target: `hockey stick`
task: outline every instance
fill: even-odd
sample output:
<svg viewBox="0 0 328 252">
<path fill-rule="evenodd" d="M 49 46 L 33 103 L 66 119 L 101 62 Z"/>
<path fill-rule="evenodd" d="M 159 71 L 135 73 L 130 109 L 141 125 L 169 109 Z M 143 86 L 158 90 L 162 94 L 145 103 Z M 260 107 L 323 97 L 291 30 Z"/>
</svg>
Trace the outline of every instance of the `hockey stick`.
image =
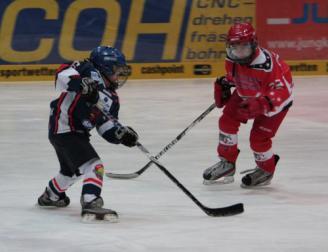
<svg viewBox="0 0 328 252">
<path fill-rule="evenodd" d="M 149 158 L 151 162 L 155 163 L 158 168 L 170 178 L 170 180 L 174 182 L 190 199 L 208 215 L 213 217 L 234 215 L 242 213 L 244 211 L 244 207 L 242 203 L 235 204 L 230 206 L 219 208 L 210 208 L 205 206 L 187 189 L 162 165 L 156 160 L 154 156 L 151 156 L 150 152 L 141 144 L 137 141 L 137 147 Z M 98 101 L 96 105 L 100 111 L 106 116 L 108 116 L 104 111 L 104 107 L 102 103 Z"/>
<path fill-rule="evenodd" d="M 244 207 L 242 203 L 235 204 L 230 206 L 219 208 L 210 208 L 205 206 L 187 189 L 161 164 L 157 160 L 154 156 L 151 156 L 150 152 L 140 143 L 138 141 L 137 146 L 162 172 L 170 178 L 170 180 L 174 182 L 190 199 L 208 215 L 213 217 L 228 216 L 239 214 L 243 212 L 244 211 Z"/>
<path fill-rule="evenodd" d="M 206 116 L 216 107 L 215 103 L 213 103 L 187 127 L 174 139 L 161 150 L 161 151 L 153 158 L 157 160 L 173 146 L 183 137 L 185 136 L 187 132 L 203 119 Z M 139 176 L 146 170 L 150 167 L 153 162 L 151 161 L 139 170 L 135 172 L 131 173 L 123 174 L 107 172 L 106 175 L 108 177 L 118 179 L 131 179 L 135 178 Z"/>
</svg>

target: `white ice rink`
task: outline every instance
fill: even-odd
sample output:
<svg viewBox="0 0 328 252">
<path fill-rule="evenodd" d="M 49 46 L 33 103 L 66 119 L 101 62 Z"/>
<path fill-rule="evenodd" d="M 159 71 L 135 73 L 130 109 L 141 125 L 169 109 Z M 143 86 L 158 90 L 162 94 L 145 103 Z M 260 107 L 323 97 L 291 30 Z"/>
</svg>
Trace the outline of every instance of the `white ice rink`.
<svg viewBox="0 0 328 252">
<path fill-rule="evenodd" d="M 225 217 L 208 217 L 174 184 L 155 166 L 151 166 L 144 174 L 133 180 L 116 180 L 104 178 L 103 196 L 106 206 L 119 212 L 120 218 L 119 224 L 84 224 L 80 222 L 80 199 L 81 181 L 74 185 L 68 192 L 72 204 L 65 209 L 46 210 L 35 207 L 37 197 L 42 193 L 49 179 L 58 173 L 58 163 L 54 152 L 47 138 L 47 124 L 50 100 L 56 95 L 51 83 L 35 84 L 0 84 L 0 158 L 1 162 L 0 177 L 0 252 L 27 252 L 68 251 L 72 252 L 97 251 L 116 252 L 131 251 L 135 252 L 146 251 L 154 252 L 179 251 L 268 251 L 323 252 L 328 250 L 328 77 L 313 78 L 295 78 L 295 102 L 274 140 L 274 149 L 281 157 L 274 179 L 268 188 L 247 190 L 240 187 L 241 174 L 237 173 L 235 184 L 206 186 L 202 184 L 202 171 L 216 161 L 217 129 L 217 119 L 221 112 L 216 108 L 160 159 L 164 166 L 170 171 L 205 205 L 211 207 L 221 207 L 241 202 L 245 204 L 245 212 L 240 215 Z M 129 81 L 119 92 L 121 99 L 120 121 L 135 128 L 140 136 L 140 141 L 155 155 L 174 138 L 212 103 L 212 79 L 197 80 Z M 106 143 L 94 130 L 91 140 L 102 159 L 107 171 L 125 173 L 138 171 L 149 160 L 136 148 L 131 149 Z M 238 172 L 255 166 L 248 142 L 249 124 L 241 127 L 239 139 L 241 152 L 237 165 Z"/>
</svg>

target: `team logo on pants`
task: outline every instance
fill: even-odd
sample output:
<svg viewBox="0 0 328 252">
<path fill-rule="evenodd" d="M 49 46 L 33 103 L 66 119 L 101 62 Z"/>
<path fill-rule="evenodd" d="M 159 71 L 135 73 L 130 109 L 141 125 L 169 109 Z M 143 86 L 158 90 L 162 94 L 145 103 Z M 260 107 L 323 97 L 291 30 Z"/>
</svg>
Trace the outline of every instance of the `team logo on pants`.
<svg viewBox="0 0 328 252">
<path fill-rule="evenodd" d="M 102 164 L 97 164 L 95 167 L 95 174 L 98 179 L 103 180 L 104 168 Z"/>
</svg>

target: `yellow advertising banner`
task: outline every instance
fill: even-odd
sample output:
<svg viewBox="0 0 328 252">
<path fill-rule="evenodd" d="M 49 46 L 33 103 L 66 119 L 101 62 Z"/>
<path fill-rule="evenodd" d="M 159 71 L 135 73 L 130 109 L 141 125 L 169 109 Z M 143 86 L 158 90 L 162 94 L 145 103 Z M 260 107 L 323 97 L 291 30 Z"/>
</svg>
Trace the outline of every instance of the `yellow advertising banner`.
<svg viewBox="0 0 328 252">
<path fill-rule="evenodd" d="M 255 0 L 239 1 L 216 1 L 198 0 L 193 2 L 186 32 L 182 61 L 187 62 L 193 62 L 197 61 L 206 62 L 211 62 L 222 61 L 226 58 L 225 44 L 226 34 L 229 28 L 236 22 L 249 22 L 255 25 Z"/>
<path fill-rule="evenodd" d="M 226 56 L 225 45 L 226 34 L 230 26 L 238 22 L 249 22 L 261 31 L 259 22 L 263 23 L 267 19 L 256 7 L 263 5 L 262 1 L 250 0 L 124 0 L 117 1 L 99 0 L 90 1 L 80 0 L 63 0 L 59 1 L 51 0 L 23 0 L 17 1 L 1 0 L 0 9 L 0 81 L 27 81 L 50 80 L 54 78 L 56 69 L 60 64 L 76 60 L 82 60 L 88 57 L 90 50 L 99 45 L 111 45 L 121 50 L 125 55 L 131 71 L 130 79 L 175 78 L 210 78 L 224 74 L 224 60 Z M 294 75 L 328 75 L 328 65 L 327 60 L 315 58 L 304 60 L 289 60 L 284 57 L 290 65 Z M 315 21 L 320 22 L 320 27 L 326 25 L 327 21 L 323 10 L 325 5 L 323 0 L 316 0 L 311 5 L 302 0 L 301 6 L 305 6 L 307 10 L 317 14 Z M 297 29 L 299 18 L 289 18 Z M 328 48 L 326 40 L 322 39 L 322 50 Z M 308 25 L 308 19 L 302 19 L 302 27 Z M 284 48 L 287 52 L 294 48 Z M 264 38 L 259 38 L 260 45 Z M 284 24 L 288 29 L 290 24 Z"/>
<path fill-rule="evenodd" d="M 162 79 L 191 78 L 189 77 L 198 78 L 213 78 L 224 75 L 225 72 L 224 67 L 224 61 L 218 62 L 210 62 L 202 64 L 196 64 L 192 62 L 179 63 L 135 63 L 129 64 L 131 71 L 130 79 Z M 54 64 L 50 65 L 26 65 L 0 66 L 0 81 L 6 82 L 11 81 L 31 81 L 54 80 L 56 71 L 59 65 Z M 292 71 L 294 76 L 305 76 L 328 75 L 328 61 L 323 61 L 307 60 L 305 61 L 287 61 Z"/>
</svg>

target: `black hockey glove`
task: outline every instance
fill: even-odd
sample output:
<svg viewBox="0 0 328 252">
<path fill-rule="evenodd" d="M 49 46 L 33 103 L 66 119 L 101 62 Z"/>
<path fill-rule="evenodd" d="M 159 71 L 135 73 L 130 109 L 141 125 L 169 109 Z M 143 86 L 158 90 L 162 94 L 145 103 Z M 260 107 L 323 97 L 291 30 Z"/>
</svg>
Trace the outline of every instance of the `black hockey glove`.
<svg viewBox="0 0 328 252">
<path fill-rule="evenodd" d="M 86 96 L 88 101 L 93 104 L 97 103 L 98 99 L 99 99 L 98 88 L 98 82 L 88 77 L 83 77 L 81 83 L 80 82 L 81 89 L 81 93 Z"/>
<path fill-rule="evenodd" d="M 134 147 L 136 144 L 138 140 L 138 135 L 131 127 L 127 126 L 125 127 L 120 127 L 120 128 L 116 130 L 115 134 L 118 140 L 120 140 L 120 143 L 128 147 Z"/>
<path fill-rule="evenodd" d="M 231 90 L 230 90 L 233 85 L 225 78 L 227 77 L 219 77 L 221 78 L 217 78 L 214 84 L 214 97 L 216 105 L 218 108 L 222 108 L 228 101 L 231 96 Z"/>
</svg>

